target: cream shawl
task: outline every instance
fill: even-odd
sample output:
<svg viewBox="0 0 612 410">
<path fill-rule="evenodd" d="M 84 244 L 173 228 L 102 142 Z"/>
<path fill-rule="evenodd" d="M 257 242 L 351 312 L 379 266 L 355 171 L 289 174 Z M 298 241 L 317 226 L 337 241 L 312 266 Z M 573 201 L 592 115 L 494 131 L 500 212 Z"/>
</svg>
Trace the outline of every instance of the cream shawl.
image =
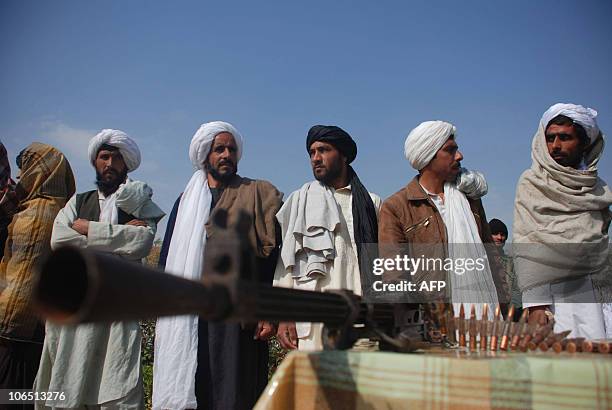
<svg viewBox="0 0 612 410">
<path fill-rule="evenodd" d="M 578 277 L 599 272 L 605 266 L 608 243 L 607 225 L 610 219 L 610 212 L 609 208 L 612 203 L 612 194 L 606 183 L 597 176 L 597 164 L 602 154 L 604 146 L 604 138 L 601 133 L 586 150 L 584 161 L 586 169 L 580 170 L 560 165 L 549 155 L 545 140 L 544 126 L 541 123 L 532 143 L 532 166 L 522 174 L 518 183 L 514 211 L 514 223 L 513 227 L 515 263 L 519 286 L 522 291 L 544 284 L 560 282 L 572 277 Z"/>
</svg>

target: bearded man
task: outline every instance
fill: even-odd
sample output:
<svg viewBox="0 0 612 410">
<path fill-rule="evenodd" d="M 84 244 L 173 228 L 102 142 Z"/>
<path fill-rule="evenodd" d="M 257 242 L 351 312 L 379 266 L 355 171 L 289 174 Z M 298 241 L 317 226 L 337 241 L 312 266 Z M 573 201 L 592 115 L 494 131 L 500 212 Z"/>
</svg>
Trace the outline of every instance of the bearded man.
<svg viewBox="0 0 612 410">
<path fill-rule="evenodd" d="M 455 312 L 459 312 L 459 303 L 475 303 L 479 316 L 483 302 L 492 305 L 507 301 L 505 275 L 493 246 L 483 246 L 493 242 L 482 203 L 480 199 L 487 191 L 486 181 L 480 173 L 471 172 L 461 168 L 463 156 L 458 147 L 455 126 L 445 121 L 427 121 L 420 124 L 408 134 L 404 146 L 405 155 L 410 164 L 419 174 L 413 178 L 409 184 L 384 201 L 381 210 L 379 228 L 379 241 L 382 255 L 393 258 L 392 248 L 399 252 L 408 252 L 412 258 L 418 258 L 423 252 L 435 258 L 447 258 L 456 263 L 461 260 L 488 260 L 481 268 L 466 269 L 462 272 L 457 269 L 441 269 L 423 270 L 415 274 L 413 281 L 442 281 L 447 284 L 445 289 L 425 295 L 419 294 L 416 301 L 432 302 L 441 299 L 450 300 L 456 305 Z M 391 272 L 392 281 L 397 272 Z"/>
<path fill-rule="evenodd" d="M 73 196 L 56 217 L 51 238 L 51 247 L 55 249 L 66 244 L 86 249 L 110 253 L 138 263 L 148 255 L 152 246 L 158 221 L 165 215 L 151 200 L 152 190 L 145 183 L 128 179 L 127 174 L 135 170 L 140 165 L 140 151 L 135 142 L 126 134 L 120 130 L 104 129 L 90 141 L 88 151 L 91 162 L 96 172 L 97 189 Z M 112 408 L 139 409 L 144 407 L 144 401 L 140 360 L 141 331 L 138 322 L 97 323 L 63 326 L 47 323 L 42 357 L 34 389 L 39 392 L 57 391 L 66 393 L 62 397 L 50 396 L 46 401 L 36 402 L 36 408 Z"/>
<path fill-rule="evenodd" d="M 255 257 L 260 281 L 271 284 L 279 240 L 274 217 L 281 205 L 282 195 L 270 182 L 242 177 L 237 174 L 238 163 L 243 153 L 243 137 L 234 126 L 226 122 L 216 121 L 203 124 L 193 136 L 189 150 L 189 157 L 196 170 L 184 191 L 175 203 L 169 221 L 160 256 L 160 264 L 168 273 L 194 280 L 201 280 L 206 241 L 214 236 L 218 227 L 211 223 L 216 212 L 227 211 L 229 226 L 235 223 L 243 211 L 252 218 L 246 239 Z M 267 384 L 268 345 L 265 339 L 273 334 L 273 327 L 267 323 L 256 325 L 209 322 L 194 316 L 179 316 L 158 319 L 156 327 L 153 398 L 153 409 L 251 409 Z"/>
<path fill-rule="evenodd" d="M 609 269 L 607 260 L 609 241 L 608 233 L 611 217 L 612 194 L 607 184 L 599 178 L 597 165 L 603 152 L 604 138 L 597 124 L 595 110 L 578 105 L 558 103 L 549 108 L 543 115 L 532 143 L 532 166 L 522 174 L 517 186 L 514 214 L 513 237 L 513 251 L 519 287 L 522 291 L 523 305 L 529 308 L 531 322 L 554 316 L 556 331 L 572 330 L 571 336 L 593 339 L 606 337 L 606 330 L 611 334 L 612 329 L 606 329 L 601 303 L 597 303 L 599 293 L 594 285 L 595 279 Z"/>
<path fill-rule="evenodd" d="M 284 287 L 317 291 L 332 289 L 348 289 L 359 295 L 371 285 L 371 259 L 367 244 L 377 244 L 377 215 L 381 202 L 380 197 L 367 191 L 351 165 L 357 154 L 357 144 L 347 132 L 336 126 L 315 125 L 309 130 L 306 143 L 315 180 L 304 184 L 301 189 L 292 193 L 276 216 L 282 228 L 283 244 L 275 274 L 274 285 Z M 314 350 L 322 349 L 321 324 L 287 322 L 279 324 L 277 337 L 281 346 L 287 349 Z"/>
</svg>

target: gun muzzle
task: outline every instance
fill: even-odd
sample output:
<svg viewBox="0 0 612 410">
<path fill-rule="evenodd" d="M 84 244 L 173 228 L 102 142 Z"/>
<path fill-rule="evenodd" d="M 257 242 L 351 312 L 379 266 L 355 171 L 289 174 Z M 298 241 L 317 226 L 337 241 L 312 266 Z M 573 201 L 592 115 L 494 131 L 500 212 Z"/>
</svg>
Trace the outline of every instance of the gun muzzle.
<svg viewBox="0 0 612 410">
<path fill-rule="evenodd" d="M 108 322 L 120 320 L 133 320 L 161 316 L 195 314 L 212 319 L 224 317 L 230 309 L 230 297 L 228 291 L 221 286 L 206 286 L 202 283 L 185 279 L 111 255 L 83 250 L 73 247 L 63 247 L 53 252 L 41 268 L 33 290 L 34 303 L 40 313 L 45 317 L 53 321 L 64 324 L 88 322 Z"/>
</svg>

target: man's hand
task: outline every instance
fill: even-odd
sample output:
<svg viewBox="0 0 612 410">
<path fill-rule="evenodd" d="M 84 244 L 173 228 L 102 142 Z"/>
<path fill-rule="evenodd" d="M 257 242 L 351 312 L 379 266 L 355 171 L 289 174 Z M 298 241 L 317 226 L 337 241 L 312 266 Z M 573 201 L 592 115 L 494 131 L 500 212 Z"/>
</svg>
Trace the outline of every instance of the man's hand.
<svg viewBox="0 0 612 410">
<path fill-rule="evenodd" d="M 126 223 L 126 225 L 134 226 L 147 227 L 148 225 L 147 223 L 141 220 L 136 219 L 132 219 L 132 220 Z"/>
<path fill-rule="evenodd" d="M 89 222 L 88 220 L 79 218 L 74 221 L 71 228 L 80 234 L 86 236 L 88 235 L 88 228 Z"/>
<path fill-rule="evenodd" d="M 540 306 L 529 307 L 529 324 L 537 324 L 544 325 L 548 324 L 549 318 L 553 316 L 548 309 L 550 307 L 547 305 Z"/>
<path fill-rule="evenodd" d="M 298 339 L 295 324 L 294 322 L 282 322 L 278 325 L 277 338 L 280 344 L 284 349 L 292 350 L 298 348 Z"/>
<path fill-rule="evenodd" d="M 276 327 L 272 323 L 264 321 L 259 321 L 255 331 L 254 338 L 256 340 L 266 340 L 273 336 L 276 332 Z"/>
</svg>

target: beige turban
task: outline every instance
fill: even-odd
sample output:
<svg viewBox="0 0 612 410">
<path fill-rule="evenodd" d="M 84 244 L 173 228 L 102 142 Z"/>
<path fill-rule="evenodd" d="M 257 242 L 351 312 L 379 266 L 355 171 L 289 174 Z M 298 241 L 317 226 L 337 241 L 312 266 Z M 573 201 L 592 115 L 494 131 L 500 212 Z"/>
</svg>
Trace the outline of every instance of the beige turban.
<svg viewBox="0 0 612 410">
<path fill-rule="evenodd" d="M 549 108 L 543 115 L 541 121 L 542 128 L 545 130 L 552 119 L 560 115 L 563 115 L 572 119 L 576 123 L 580 124 L 584 129 L 592 144 L 601 132 L 597 124 L 596 118 L 598 113 L 594 109 L 573 104 L 557 103 Z"/>
<path fill-rule="evenodd" d="M 133 171 L 139 167 L 141 160 L 141 155 L 137 144 L 125 133 L 123 131 L 111 129 L 103 129 L 102 131 L 92 138 L 89 144 L 88 151 L 92 165 L 95 167 L 95 163 L 99 149 L 104 144 L 116 147 L 119 151 L 126 165 L 128 172 Z"/>
<path fill-rule="evenodd" d="M 414 169 L 419 170 L 423 169 L 433 158 L 437 152 L 444 144 L 448 140 L 451 135 L 456 135 L 456 127 L 449 123 L 442 121 L 425 121 L 420 124 L 409 133 L 405 141 L 405 154 L 406 158 Z"/>
<path fill-rule="evenodd" d="M 234 137 L 237 147 L 237 156 L 238 162 L 241 158 L 243 147 L 243 138 L 236 128 L 227 122 L 219 121 L 215 121 L 202 124 L 193 137 L 189 149 L 189 157 L 194 166 L 198 169 L 203 169 L 203 164 L 209 153 L 215 137 L 219 134 L 225 132 L 229 133 Z"/>
</svg>

